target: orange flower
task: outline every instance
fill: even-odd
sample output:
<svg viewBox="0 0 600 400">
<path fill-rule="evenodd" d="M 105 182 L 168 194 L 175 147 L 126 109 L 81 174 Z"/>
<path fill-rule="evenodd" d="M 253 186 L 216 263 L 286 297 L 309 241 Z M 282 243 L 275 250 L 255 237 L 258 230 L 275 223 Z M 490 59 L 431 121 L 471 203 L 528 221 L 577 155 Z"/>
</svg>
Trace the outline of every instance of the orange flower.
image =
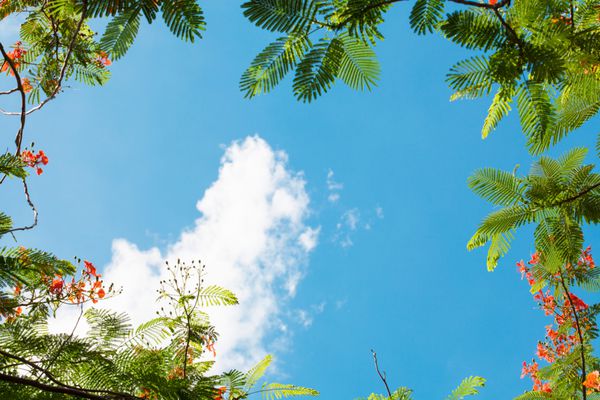
<svg viewBox="0 0 600 400">
<path fill-rule="evenodd" d="M 217 396 L 214 397 L 214 400 L 224 400 L 224 398 L 223 396 L 225 392 L 226 394 L 227 388 L 224 386 L 217 388 L 218 391 Z"/>
<path fill-rule="evenodd" d="M 209 338 L 207 338 L 206 341 L 206 349 L 211 352 L 212 352 L 214 358 L 215 356 L 216 358 L 216 351 L 214 347 L 214 342 Z"/>
<path fill-rule="evenodd" d="M 110 59 L 109 60 L 108 55 L 106 52 L 102 51 L 101 51 L 97 53 L 97 57 L 96 61 L 99 65 L 104 66 L 110 66 L 112 63 Z"/>
<path fill-rule="evenodd" d="M 32 89 L 32 87 L 28 78 L 24 78 L 23 80 L 22 78 L 21 84 L 25 93 L 29 93 Z"/>
<path fill-rule="evenodd" d="M 585 381 L 584 380 L 583 385 L 589 389 L 600 390 L 600 372 L 596 370 L 587 374 Z"/>
<path fill-rule="evenodd" d="M 60 275 L 56 275 L 51 284 L 49 289 L 51 293 L 55 294 L 59 294 L 61 293 L 64 286 L 64 281 Z"/>
<path fill-rule="evenodd" d="M 84 261 L 84 264 L 86 269 L 86 273 L 93 277 L 98 278 L 102 276 L 99 274 L 97 274 L 95 266 L 90 262 L 88 261 Z"/>
</svg>

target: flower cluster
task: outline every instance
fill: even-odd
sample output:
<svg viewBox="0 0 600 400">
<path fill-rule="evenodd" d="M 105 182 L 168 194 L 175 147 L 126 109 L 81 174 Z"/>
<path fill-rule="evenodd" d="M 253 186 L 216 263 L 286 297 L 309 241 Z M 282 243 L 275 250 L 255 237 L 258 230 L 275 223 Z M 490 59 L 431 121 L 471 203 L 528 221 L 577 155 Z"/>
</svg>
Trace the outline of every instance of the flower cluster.
<svg viewBox="0 0 600 400">
<path fill-rule="evenodd" d="M 26 50 L 22 48 L 22 43 L 18 40 L 13 47 L 13 50 L 6 53 L 6 54 L 13 64 L 15 69 L 19 69 L 21 62 L 21 60 L 27 52 Z M 4 60 L 0 69 L 0 72 L 8 72 L 9 74 L 14 76 L 14 72 L 7 61 Z"/>
<path fill-rule="evenodd" d="M 228 389 L 224 386 L 221 387 L 217 388 L 218 392 L 216 396 L 215 395 L 214 400 L 225 400 L 224 395 Z"/>
<path fill-rule="evenodd" d="M 210 351 L 212 353 L 213 357 L 216 357 L 216 351 L 214 347 L 215 343 L 213 339 L 207 335 L 208 336 L 203 337 L 206 350 Z"/>
<path fill-rule="evenodd" d="M 587 389 L 588 387 L 588 394 L 594 391 L 600 391 L 600 372 L 596 370 L 587 374 L 586 378 L 583 384 Z"/>
<path fill-rule="evenodd" d="M 48 158 L 45 154 L 43 150 L 39 150 L 37 154 L 35 154 L 29 150 L 24 150 L 21 154 L 21 158 L 24 163 L 28 166 L 36 169 L 37 176 L 43 173 L 42 165 L 44 166 L 48 164 Z"/>
<path fill-rule="evenodd" d="M 139 398 L 144 399 L 157 399 L 157 395 L 154 392 L 147 388 L 142 388 L 138 395 Z"/>
<path fill-rule="evenodd" d="M 577 332 L 578 328 L 583 332 L 590 327 L 590 322 L 583 312 L 589 308 L 587 304 L 574 294 L 565 290 L 553 295 L 549 289 L 543 290 L 548 286 L 558 288 L 563 284 L 565 278 L 563 274 L 571 275 L 582 270 L 595 268 L 595 264 L 591 254 L 591 248 L 587 247 L 583 252 L 576 266 L 565 265 L 564 271 L 559 271 L 546 281 L 538 281 L 534 275 L 533 270 L 540 262 L 540 257 L 538 253 L 534 253 L 526 265 L 522 260 L 517 263 L 518 270 L 521 274 L 522 279 L 525 278 L 532 289 L 533 298 L 546 316 L 551 316 L 555 319 L 553 324 L 546 326 L 545 340 L 538 342 L 536 352 L 537 358 L 551 364 L 558 359 L 569 355 L 575 346 L 581 342 Z M 521 377 L 530 376 L 533 381 L 533 390 L 550 393 L 552 390 L 550 384 L 541 380 L 538 375 L 539 364 L 535 361 L 530 364 L 523 362 Z"/>
<path fill-rule="evenodd" d="M 23 78 L 21 81 L 22 88 L 25 94 L 26 93 L 30 93 L 33 88 L 28 78 Z"/>
<path fill-rule="evenodd" d="M 101 51 L 97 53 L 97 57 L 95 61 L 96 65 L 100 67 L 104 67 L 109 66 L 113 63 L 111 61 L 108 57 L 108 55 L 105 51 Z"/>
<path fill-rule="evenodd" d="M 536 361 L 532 361 L 532 364 L 527 364 L 524 360 L 521 374 L 521 378 L 524 378 L 526 376 L 530 376 L 533 381 L 533 390 L 547 393 L 551 393 L 552 391 L 551 387 L 550 387 L 549 383 L 541 381 L 538 376 L 539 365 Z"/>
<path fill-rule="evenodd" d="M 47 285 L 49 294 L 56 300 L 68 300 L 69 302 L 79 304 L 89 300 L 96 303 L 107 295 L 101 279 L 101 275 L 96 272 L 96 269 L 92 263 L 88 261 L 84 261 L 84 267 L 81 278 L 77 281 L 73 276 L 70 282 L 66 282 L 61 275 L 56 275 L 52 278 L 48 277 L 41 278 Z"/>
</svg>

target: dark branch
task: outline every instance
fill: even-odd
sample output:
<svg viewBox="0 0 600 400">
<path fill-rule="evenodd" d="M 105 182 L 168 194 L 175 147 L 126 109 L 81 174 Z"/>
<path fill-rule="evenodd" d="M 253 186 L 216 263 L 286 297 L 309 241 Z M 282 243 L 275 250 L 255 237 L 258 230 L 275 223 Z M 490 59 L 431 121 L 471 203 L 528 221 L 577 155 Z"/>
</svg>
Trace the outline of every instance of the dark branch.
<svg viewBox="0 0 600 400">
<path fill-rule="evenodd" d="M 49 380 L 55 384 L 56 386 L 41 383 L 37 380 L 27 378 L 17 377 L 10 375 L 0 373 L 0 380 L 6 380 L 10 382 L 10 380 L 3 378 L 7 376 L 16 379 L 23 379 L 24 382 L 17 382 L 29 386 L 33 386 L 45 391 L 60 393 L 70 394 L 89 399 L 138 399 L 140 398 L 126 393 L 122 393 L 105 390 L 85 389 L 65 384 L 56 379 L 47 369 L 43 368 L 35 363 L 19 356 L 14 355 L 0 349 L 0 355 L 19 361 L 22 365 L 27 365 L 40 372 Z M 25 382 L 34 382 L 45 386 L 43 387 L 33 385 Z M 107 396 L 102 397 L 94 393 L 100 393 Z"/>
<path fill-rule="evenodd" d="M 561 284 L 564 290 L 575 319 L 575 323 L 578 336 L 580 341 L 581 353 L 581 362 L 582 366 L 581 383 L 582 399 L 586 400 L 587 396 L 587 390 L 583 383 L 586 379 L 586 363 L 584 349 L 584 340 L 577 312 L 572 300 L 570 293 L 566 284 L 561 269 L 560 274 L 560 278 Z"/>
<path fill-rule="evenodd" d="M 375 351 L 371 350 L 373 357 L 376 370 L 380 378 L 384 384 L 386 388 L 388 395 L 390 399 L 392 398 L 392 394 L 389 387 L 385 374 L 385 372 L 382 373 L 379 368 L 378 363 L 377 355 Z"/>
<path fill-rule="evenodd" d="M 23 134 L 26 120 L 26 98 L 24 88 L 23 88 L 20 75 L 12 59 L 6 52 L 2 44 L 0 42 L 0 52 L 3 56 L 4 60 L 9 66 L 15 77 L 17 85 L 17 89 L 20 93 L 21 101 L 21 110 L 19 114 L 20 116 L 20 126 L 15 139 L 16 148 L 16 155 L 20 155 L 21 143 Z"/>
</svg>

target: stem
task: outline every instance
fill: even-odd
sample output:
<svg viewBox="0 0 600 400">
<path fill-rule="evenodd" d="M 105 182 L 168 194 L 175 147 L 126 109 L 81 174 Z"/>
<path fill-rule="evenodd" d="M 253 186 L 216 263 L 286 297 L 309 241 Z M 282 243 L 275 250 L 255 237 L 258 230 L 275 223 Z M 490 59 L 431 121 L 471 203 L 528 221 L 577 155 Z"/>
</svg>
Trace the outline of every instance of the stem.
<svg viewBox="0 0 600 400">
<path fill-rule="evenodd" d="M 375 367 L 378 374 L 385 386 L 388 394 L 388 398 L 390 399 L 392 398 L 392 394 L 388 385 L 386 377 L 385 372 L 382 373 L 379 368 L 377 356 L 376 352 L 373 350 L 371 350 L 373 356 L 374 362 Z"/>
</svg>

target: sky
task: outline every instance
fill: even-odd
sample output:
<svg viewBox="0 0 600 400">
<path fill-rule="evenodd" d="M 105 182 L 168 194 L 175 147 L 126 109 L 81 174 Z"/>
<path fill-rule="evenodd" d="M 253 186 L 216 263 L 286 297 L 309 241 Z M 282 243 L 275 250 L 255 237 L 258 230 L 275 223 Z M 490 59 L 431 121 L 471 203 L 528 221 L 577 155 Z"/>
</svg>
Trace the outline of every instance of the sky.
<svg viewBox="0 0 600 400">
<path fill-rule="evenodd" d="M 376 49 L 383 70 L 377 87 L 369 93 L 355 92 L 338 83 L 330 92 L 310 105 L 295 101 L 289 78 L 272 93 L 249 101 L 238 90 L 239 77 L 252 58 L 277 35 L 259 30 L 243 18 L 238 1 L 203 2 L 209 26 L 202 40 L 192 44 L 178 42 L 160 22 L 142 27 L 138 39 L 125 58 L 111 65 L 112 80 L 102 89 L 75 85 L 28 120 L 27 140 L 48 153 L 50 163 L 41 177 L 31 177 L 30 188 L 40 213 L 39 228 L 17 235 L 21 244 L 47 249 L 64 258 L 80 257 L 95 262 L 107 280 L 123 287 L 123 294 L 105 305 L 130 313 L 135 323 L 152 317 L 156 285 L 164 275 L 165 260 L 201 260 L 206 264 L 207 281 L 232 289 L 240 298 L 239 307 L 209 311 L 222 337 L 217 344 L 217 369 L 246 368 L 270 352 L 277 358 L 271 378 L 318 389 L 324 399 L 352 399 L 385 390 L 373 368 L 371 349 L 375 349 L 391 386 L 413 387 L 416 399 L 444 398 L 465 376 L 480 375 L 488 380 L 480 399 L 511 398 L 530 388 L 530 381 L 519 379 L 522 361 L 533 358 L 537 341 L 543 338 L 547 321 L 536 308 L 526 285 L 516 271 L 515 263 L 533 253 L 531 229 L 521 230 L 511 250 L 494 273 L 485 271 L 485 251 L 466 252 L 466 243 L 481 219 L 493 209 L 467 189 L 466 179 L 475 169 L 488 166 L 525 173 L 532 161 L 513 114 L 487 140 L 481 140 L 480 129 L 489 101 L 450 102 L 445 76 L 451 65 L 469 54 L 436 36 L 418 36 L 409 31 L 407 4 L 394 6 L 382 28 L 386 38 Z M 595 120 L 549 152 L 555 155 L 574 145 L 593 145 Z M 7 206 L 16 221 L 27 222 L 31 218 L 15 184 Z M 60 314 L 55 329 L 70 325 L 73 315 Z M 1 130 L 10 132 L 16 122 L 4 120 Z M 3 26 L 0 37 L 10 37 L 10 25 Z"/>
</svg>

